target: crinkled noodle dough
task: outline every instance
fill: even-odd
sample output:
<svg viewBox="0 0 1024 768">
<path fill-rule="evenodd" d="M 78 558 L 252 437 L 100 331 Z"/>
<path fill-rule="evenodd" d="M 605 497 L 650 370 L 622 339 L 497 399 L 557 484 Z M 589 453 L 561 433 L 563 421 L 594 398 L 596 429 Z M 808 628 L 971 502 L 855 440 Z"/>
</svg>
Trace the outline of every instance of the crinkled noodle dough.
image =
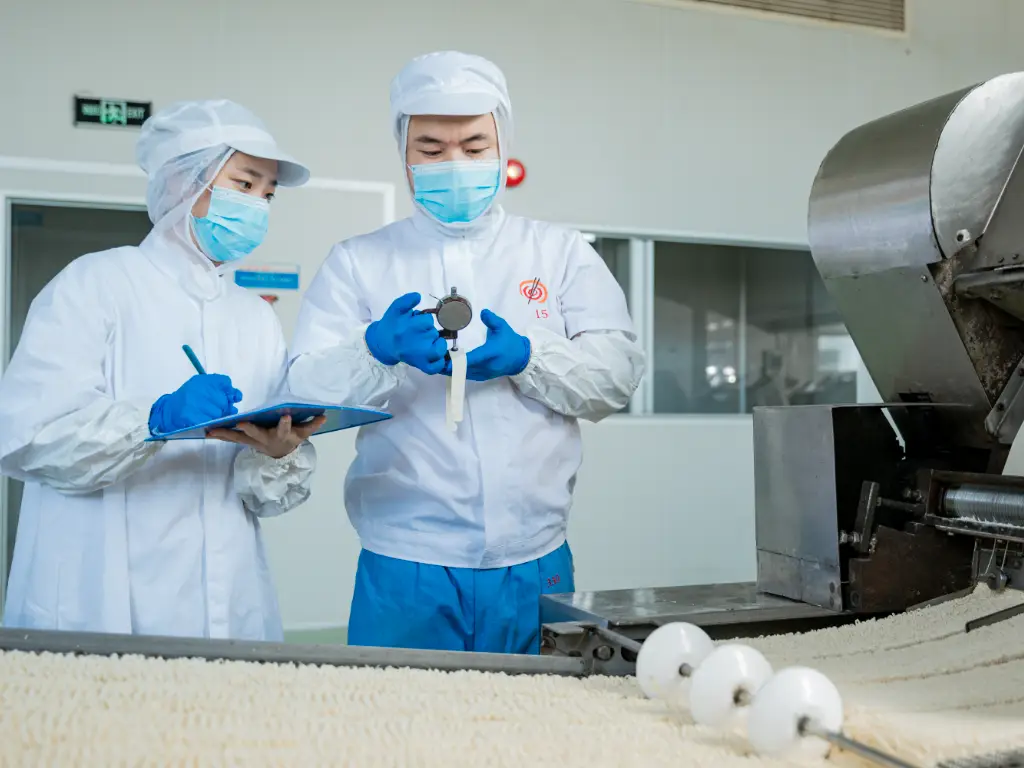
<svg viewBox="0 0 1024 768">
<path fill-rule="evenodd" d="M 710 767 L 787 765 L 751 756 L 742 736 L 693 726 L 687 716 L 641 697 L 632 679 L 524 677 L 485 674 L 150 660 L 139 658 L 83 658 L 13 653 L 0 654 L 0 756 L 2 766 L 158 765 L 423 766 L 487 768 L 491 766 L 633 766 Z M 925 766 L 937 760 L 1024 745 L 1024 616 L 965 634 L 966 620 L 1024 601 L 1020 593 L 993 594 L 983 586 L 970 597 L 888 619 L 810 633 L 750 640 L 777 668 L 794 664 L 813 666 L 832 678 L 846 699 L 848 734 Z M 834 753 L 827 765 L 864 765 L 850 755 Z"/>
</svg>

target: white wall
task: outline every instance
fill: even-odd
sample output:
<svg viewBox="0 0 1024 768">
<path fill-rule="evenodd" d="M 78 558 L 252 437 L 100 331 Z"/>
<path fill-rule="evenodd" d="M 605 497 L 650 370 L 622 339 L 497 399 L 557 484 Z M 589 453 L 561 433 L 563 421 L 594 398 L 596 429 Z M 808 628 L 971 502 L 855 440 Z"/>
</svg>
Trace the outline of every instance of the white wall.
<svg viewBox="0 0 1024 768">
<path fill-rule="evenodd" d="M 432 49 L 458 47 L 486 54 L 503 66 L 511 83 L 517 121 L 515 153 L 527 166 L 527 183 L 507 196 L 510 209 L 537 217 L 636 232 L 661 231 L 800 243 L 805 239 L 806 198 L 811 179 L 824 153 L 843 132 L 868 119 L 1024 64 L 1018 40 L 1024 9 L 1018 0 L 910 0 L 910 35 L 900 37 L 693 8 L 648 5 L 618 0 L 455 0 L 327 3 L 310 0 L 193 0 L 146 4 L 130 0 L 5 0 L 0 7 L 0 154 L 129 163 L 135 134 L 71 128 L 70 112 L 73 93 L 154 100 L 159 106 L 177 98 L 224 95 L 242 101 L 267 118 L 281 141 L 308 160 L 319 176 L 398 182 L 400 171 L 387 120 L 387 82 L 407 57 Z M 585 462 L 571 528 L 579 562 L 578 583 L 584 589 L 750 578 L 753 574 L 751 438 L 749 420 L 665 419 L 614 420 L 585 431 Z M 356 543 L 327 484 L 339 484 L 352 436 L 337 436 L 334 461 L 317 479 L 318 501 L 270 530 L 286 618 L 290 625 L 345 622 Z M 303 266 L 305 282 L 324 254 L 315 244 L 333 236 L 333 221 L 326 216 L 312 232 L 295 232 L 289 255 Z M 409 207 L 400 193 L 400 214 Z"/>
<path fill-rule="evenodd" d="M 515 153 L 527 164 L 528 180 L 508 198 L 511 208 L 541 218 L 638 230 L 668 230 L 804 241 L 806 192 L 822 156 L 840 135 L 860 122 L 1023 64 L 1018 35 L 1024 12 L 1017 0 L 909 0 L 911 33 L 905 38 L 709 10 L 612 0 L 455 0 L 324 3 L 313 0 L 180 0 L 172 5 L 124 0 L 4 0 L 0 8 L 0 92 L 8 108 L 0 125 L 2 153 L 124 162 L 132 158 L 132 136 L 71 128 L 71 94 L 89 92 L 157 101 L 220 94 L 243 101 L 265 117 L 280 137 L 324 176 L 398 181 L 401 176 L 387 116 L 388 81 L 410 55 L 455 46 L 490 56 L 503 67 L 510 81 L 516 116 Z"/>
</svg>

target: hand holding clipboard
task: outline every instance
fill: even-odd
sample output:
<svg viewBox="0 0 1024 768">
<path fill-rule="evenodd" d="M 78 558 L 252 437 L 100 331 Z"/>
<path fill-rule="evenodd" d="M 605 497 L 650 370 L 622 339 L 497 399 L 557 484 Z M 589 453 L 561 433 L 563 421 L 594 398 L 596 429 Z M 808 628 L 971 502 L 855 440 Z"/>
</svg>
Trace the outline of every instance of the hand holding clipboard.
<svg viewBox="0 0 1024 768">
<path fill-rule="evenodd" d="M 256 450 L 268 453 L 260 447 L 267 444 L 259 439 L 273 440 L 277 431 L 284 435 L 300 429 L 305 436 L 299 442 L 313 436 L 360 426 L 390 419 L 392 415 L 375 408 L 336 405 L 312 401 L 300 401 L 285 395 L 273 399 L 257 408 L 164 433 L 156 433 L 148 441 L 163 441 L 189 439 L 217 439 L 251 446 Z M 187 345 L 182 348 L 197 372 L 205 376 L 205 370 L 192 350 Z M 260 444 L 254 446 L 250 440 Z"/>
</svg>

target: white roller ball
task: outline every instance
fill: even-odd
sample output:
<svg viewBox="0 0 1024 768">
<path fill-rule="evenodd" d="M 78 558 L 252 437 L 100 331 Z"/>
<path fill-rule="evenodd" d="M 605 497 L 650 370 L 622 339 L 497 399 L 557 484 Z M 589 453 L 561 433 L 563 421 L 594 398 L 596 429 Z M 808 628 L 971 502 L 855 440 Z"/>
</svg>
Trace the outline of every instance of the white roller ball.
<svg viewBox="0 0 1024 768">
<path fill-rule="evenodd" d="M 747 720 L 748 738 L 753 748 L 760 754 L 765 756 L 798 758 L 823 757 L 829 752 L 829 743 L 820 738 L 800 735 L 798 727 L 802 718 L 808 717 L 827 731 L 841 732 L 843 720 L 843 707 L 840 693 L 827 677 L 814 669 L 799 667 L 791 667 L 779 671 L 758 691 L 749 710 Z"/>
<path fill-rule="evenodd" d="M 744 690 L 752 698 L 772 674 L 771 666 L 762 654 L 750 647 L 734 644 L 726 644 L 718 647 L 705 658 L 692 677 L 690 688 L 690 710 L 695 722 L 713 727 L 730 728 L 742 725 L 747 707 L 737 703 L 737 694 Z"/>
<path fill-rule="evenodd" d="M 679 622 L 661 626 L 649 635 L 641 646 L 636 663 L 636 678 L 646 697 L 667 701 L 685 708 L 688 702 L 689 678 L 681 674 L 680 668 L 685 664 L 695 669 L 714 648 L 713 642 L 703 630 L 692 624 Z"/>
</svg>

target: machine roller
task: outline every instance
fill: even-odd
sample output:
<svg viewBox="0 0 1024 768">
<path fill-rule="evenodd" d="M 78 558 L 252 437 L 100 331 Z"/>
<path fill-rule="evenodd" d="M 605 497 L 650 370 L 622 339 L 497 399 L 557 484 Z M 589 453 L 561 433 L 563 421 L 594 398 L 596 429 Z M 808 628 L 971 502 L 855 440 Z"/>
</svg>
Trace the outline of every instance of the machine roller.
<svg viewBox="0 0 1024 768">
<path fill-rule="evenodd" d="M 793 667 L 774 673 L 768 661 L 755 649 L 739 644 L 728 643 L 714 648 L 711 640 L 698 626 L 680 622 L 665 625 L 651 634 L 641 647 L 637 663 L 637 679 L 645 695 L 679 708 L 687 708 L 696 723 L 716 728 L 745 731 L 753 748 L 760 754 L 777 758 L 826 757 L 831 745 L 854 752 L 874 764 L 891 768 L 916 768 L 910 764 L 842 734 L 843 707 L 839 692 L 825 676 L 813 669 Z"/>
</svg>

